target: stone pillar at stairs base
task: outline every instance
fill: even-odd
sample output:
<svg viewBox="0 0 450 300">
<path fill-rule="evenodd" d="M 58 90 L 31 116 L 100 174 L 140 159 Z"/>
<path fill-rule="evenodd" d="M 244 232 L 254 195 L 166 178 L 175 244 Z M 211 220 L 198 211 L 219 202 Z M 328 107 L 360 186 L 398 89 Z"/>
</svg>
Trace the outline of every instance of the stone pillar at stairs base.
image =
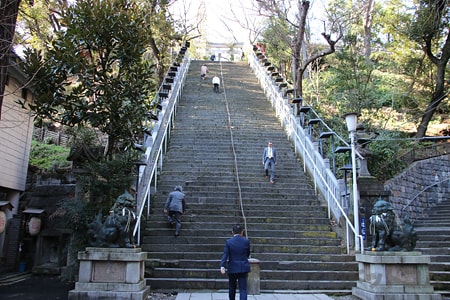
<svg viewBox="0 0 450 300">
<path fill-rule="evenodd" d="M 387 300 L 391 299 L 402 300 L 412 300 L 416 299 L 427 300 L 442 300 L 441 294 L 434 293 L 434 288 L 430 285 L 428 264 L 430 263 L 430 257 L 422 255 L 421 252 L 389 252 L 385 251 L 383 252 L 367 252 L 364 254 L 357 254 L 356 259 L 359 265 L 359 279 L 356 286 L 352 291 L 353 295 L 366 300 Z"/>
<path fill-rule="evenodd" d="M 260 293 L 260 261 L 257 259 L 253 258 L 249 259 L 251 270 L 252 271 L 248 274 L 247 287 L 247 293 L 250 295 L 259 295 Z"/>
<path fill-rule="evenodd" d="M 75 289 L 69 291 L 69 300 L 101 300 L 105 299 L 126 300 L 142 300 L 147 299 L 150 292 L 150 287 L 147 287 L 144 277 L 145 261 L 147 254 L 138 248 L 99 248 L 89 247 L 84 251 L 79 251 L 78 256 L 80 263 L 78 283 L 77 281 L 75 285 Z"/>
</svg>

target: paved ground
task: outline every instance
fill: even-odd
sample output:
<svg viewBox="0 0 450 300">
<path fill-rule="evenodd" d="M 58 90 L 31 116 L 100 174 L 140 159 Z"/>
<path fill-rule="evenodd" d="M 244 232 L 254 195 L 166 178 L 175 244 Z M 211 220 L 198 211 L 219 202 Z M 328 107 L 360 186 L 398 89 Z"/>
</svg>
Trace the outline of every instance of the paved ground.
<svg viewBox="0 0 450 300">
<path fill-rule="evenodd" d="M 64 300 L 68 298 L 68 291 L 74 288 L 74 283 L 65 283 L 58 280 L 52 276 L 35 276 L 27 277 L 25 276 L 14 281 L 0 281 L 0 299 L 5 300 L 11 300 L 15 299 L 26 300 L 35 300 L 39 299 L 54 300 Z"/>
<path fill-rule="evenodd" d="M 249 295 L 247 300 L 331 300 L 334 299 L 324 294 L 297 294 L 277 293 L 272 294 Z M 176 300 L 228 300 L 228 295 L 225 291 L 224 293 L 182 293 L 178 294 Z M 237 295 L 235 299 L 240 299 Z"/>
<path fill-rule="evenodd" d="M 74 288 L 75 282 L 63 282 L 54 276 L 32 276 L 29 272 L 15 275 L 12 279 L 5 279 L 5 277 L 0 277 L 0 300 L 14 300 L 18 299 L 23 300 L 68 300 L 68 292 Z M 152 290 L 148 300 L 228 300 L 228 295 L 226 291 L 218 293 L 214 292 L 183 292 L 177 293 L 176 291 L 169 293 L 154 291 Z M 290 294 L 282 293 L 266 294 L 265 293 L 258 295 L 249 295 L 248 300 L 331 300 L 335 299 L 344 300 L 354 300 L 359 298 L 351 296 L 330 297 L 323 294 Z"/>
</svg>

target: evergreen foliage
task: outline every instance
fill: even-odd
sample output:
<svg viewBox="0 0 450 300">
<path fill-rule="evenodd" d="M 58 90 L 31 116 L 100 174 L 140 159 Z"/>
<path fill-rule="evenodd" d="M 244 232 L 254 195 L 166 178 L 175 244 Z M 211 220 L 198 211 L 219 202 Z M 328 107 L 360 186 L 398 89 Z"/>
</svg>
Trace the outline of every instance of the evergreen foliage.
<svg viewBox="0 0 450 300">
<path fill-rule="evenodd" d="M 67 169 L 71 167 L 71 162 L 66 160 L 69 154 L 70 149 L 62 146 L 58 146 L 53 144 L 40 143 L 33 140 L 32 142 L 29 163 L 30 167 L 38 169 L 44 173 L 49 173 L 54 172 L 61 169 Z"/>
<path fill-rule="evenodd" d="M 144 13 L 135 3 L 117 0 L 107 1 L 78 1 L 64 13 L 61 23 L 65 25 L 64 29 L 57 32 L 57 36 L 52 42 L 47 52 L 31 49 L 26 52 L 26 71 L 32 81 L 36 97 L 35 101 L 29 105 L 39 118 L 46 118 L 70 127 L 79 126 L 89 126 L 98 129 L 109 136 L 108 148 L 106 152 L 109 156 L 116 150 L 118 145 L 126 146 L 132 144 L 138 130 L 146 118 L 146 113 L 151 110 L 151 100 L 156 84 L 152 76 L 152 65 L 143 58 L 148 42 L 144 24 Z"/>
</svg>

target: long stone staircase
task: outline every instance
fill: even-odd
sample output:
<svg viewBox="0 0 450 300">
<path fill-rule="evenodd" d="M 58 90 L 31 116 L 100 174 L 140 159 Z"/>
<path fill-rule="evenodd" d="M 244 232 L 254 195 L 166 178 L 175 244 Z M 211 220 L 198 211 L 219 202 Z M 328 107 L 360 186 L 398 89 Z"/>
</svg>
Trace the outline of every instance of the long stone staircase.
<svg viewBox="0 0 450 300">
<path fill-rule="evenodd" d="M 415 250 L 419 250 L 425 255 L 429 255 L 431 262 L 429 266 L 430 282 L 436 291 L 448 297 L 450 296 L 450 201 L 446 200 L 425 212 L 426 217 L 421 218 L 414 223 L 415 228 L 418 234 L 418 240 Z"/>
<path fill-rule="evenodd" d="M 151 214 L 143 229 L 142 249 L 147 252 L 146 273 L 147 284 L 153 289 L 184 290 L 218 290 L 227 288 L 227 277 L 220 273 L 219 266 L 225 240 L 230 237 L 233 224 L 240 223 L 246 226 L 253 258 L 260 260 L 262 291 L 279 290 L 323 291 L 327 293 L 349 292 L 358 279 L 358 268 L 354 256 L 343 253 L 346 249 L 331 227 L 326 208 L 322 207 L 289 142 L 272 109 L 249 66 L 243 63 L 207 62 L 210 72 L 205 80 L 200 79 L 199 72 L 202 61 L 192 61 L 183 94 L 180 101 L 168 148 L 158 180 L 157 191 L 151 201 Z M 187 210 L 183 217 L 180 237 L 173 237 L 174 230 L 168 226 L 162 211 L 165 200 L 175 185 L 182 185 L 186 194 Z M 275 184 L 270 184 L 263 171 L 262 154 L 268 140 L 272 140 L 277 153 Z M 223 79 L 219 94 L 214 93 L 210 79 L 216 74 Z"/>
</svg>

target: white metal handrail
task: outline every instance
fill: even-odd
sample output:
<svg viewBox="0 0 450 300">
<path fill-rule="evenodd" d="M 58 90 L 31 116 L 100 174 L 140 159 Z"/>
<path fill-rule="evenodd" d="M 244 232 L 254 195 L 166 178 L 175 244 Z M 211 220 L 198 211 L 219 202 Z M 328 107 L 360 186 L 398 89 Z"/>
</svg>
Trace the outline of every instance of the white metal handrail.
<svg viewBox="0 0 450 300">
<path fill-rule="evenodd" d="M 325 199 L 328 206 L 328 216 L 330 219 L 332 214 L 335 219 L 339 221 L 344 218 L 346 225 L 346 233 L 347 253 L 350 253 L 350 233 L 349 228 L 356 234 L 355 228 L 342 207 L 341 198 L 342 191 L 338 180 L 335 175 L 330 169 L 326 161 L 319 152 L 317 143 L 313 142 L 305 130 L 300 124 L 298 117 L 294 113 L 283 93 L 259 60 L 253 52 L 249 54 L 249 63 L 260 83 L 278 118 L 288 137 L 293 144 L 296 154 L 302 157 L 304 171 L 309 173 L 313 179 L 315 191 L 318 190 Z M 357 235 L 360 242 L 359 248 L 363 253 L 363 236 Z M 343 139 L 338 137 L 347 147 L 348 143 Z M 324 122 L 323 125 L 329 128 Z"/>
<path fill-rule="evenodd" d="M 146 146 L 145 157 L 145 165 L 139 166 L 139 178 L 137 188 L 137 221 L 133 230 L 133 236 L 136 240 L 136 244 L 140 245 L 141 222 L 145 207 L 147 208 L 146 217 L 148 218 L 150 214 L 150 207 L 151 193 L 157 192 L 157 177 L 163 166 L 163 157 L 167 150 L 168 142 L 176 113 L 176 109 L 182 93 L 190 63 L 188 52 L 186 51 L 181 62 L 178 67 L 175 77 L 171 77 L 172 81 L 170 90 L 167 94 L 167 98 L 162 99 L 158 92 L 154 100 L 161 105 L 161 110 L 158 115 L 158 120 L 154 121 L 152 135 L 146 136 L 144 145 Z M 174 71 L 169 70 L 165 76 L 168 77 L 169 73 Z M 154 188 L 151 192 L 152 181 Z"/>
</svg>

